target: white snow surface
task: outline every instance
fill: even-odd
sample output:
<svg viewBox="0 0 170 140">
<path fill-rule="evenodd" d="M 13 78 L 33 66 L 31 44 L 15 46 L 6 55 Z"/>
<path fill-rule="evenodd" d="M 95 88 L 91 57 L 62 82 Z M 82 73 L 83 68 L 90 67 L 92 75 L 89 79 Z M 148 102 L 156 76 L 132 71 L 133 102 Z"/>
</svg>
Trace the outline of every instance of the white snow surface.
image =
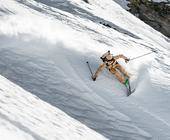
<svg viewBox="0 0 170 140">
<path fill-rule="evenodd" d="M 13 84 L 4 78 L 0 76 L 0 136 L 4 139 L 20 139 L 24 140 L 29 139 L 43 140 L 64 139 L 74 140 L 79 139 L 103 139 L 107 138 L 113 140 L 170 140 L 170 55 L 170 40 L 126 11 L 112 0 L 89 0 L 90 5 L 80 0 L 5 0 L 1 0 L 0 7 L 0 74 L 15 83 Z M 121 59 L 120 62 L 131 74 L 132 87 L 136 87 L 136 91 L 130 96 L 126 98 L 126 88 L 121 84 L 105 69 L 94 83 L 91 79 L 89 71 L 85 61 L 89 61 L 93 71 L 101 64 L 100 55 L 109 50 L 115 55 L 122 53 L 131 59 L 154 50 L 158 51 L 147 56 L 131 61 L 126 65 Z M 103 25 L 101 23 L 109 24 L 110 28 Z M 22 87 L 22 88 L 15 85 L 16 84 Z"/>
<path fill-rule="evenodd" d="M 1 76 L 0 77 L 0 114 L 0 135 L 2 140 L 22 140 L 26 139 L 29 140 L 40 139 L 44 140 L 46 139 L 55 140 L 57 139 L 68 140 L 72 139 L 77 140 L 85 140 L 89 139 L 102 140 L 106 139 L 104 137 L 89 129 L 89 128 L 70 117 L 66 114 L 60 110 L 52 106 L 29 93 L 24 90 Z"/>
</svg>

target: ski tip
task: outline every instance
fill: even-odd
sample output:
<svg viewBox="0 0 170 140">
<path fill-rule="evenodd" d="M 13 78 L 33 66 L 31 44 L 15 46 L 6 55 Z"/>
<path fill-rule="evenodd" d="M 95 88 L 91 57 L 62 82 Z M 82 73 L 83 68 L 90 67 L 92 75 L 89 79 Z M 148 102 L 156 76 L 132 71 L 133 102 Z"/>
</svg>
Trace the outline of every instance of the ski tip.
<svg viewBox="0 0 170 140">
<path fill-rule="evenodd" d="M 134 89 L 130 91 L 127 93 L 127 98 L 129 96 L 136 91 L 136 88 L 134 88 Z"/>
<path fill-rule="evenodd" d="M 95 79 L 92 75 L 91 77 L 93 81 L 96 81 L 96 77 Z"/>
</svg>

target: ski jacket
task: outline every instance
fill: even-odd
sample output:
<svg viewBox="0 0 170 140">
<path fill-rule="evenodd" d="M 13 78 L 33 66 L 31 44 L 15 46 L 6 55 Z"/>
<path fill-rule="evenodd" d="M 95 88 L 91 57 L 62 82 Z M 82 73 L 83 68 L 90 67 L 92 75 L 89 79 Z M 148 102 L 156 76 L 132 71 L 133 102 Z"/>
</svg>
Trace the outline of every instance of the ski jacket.
<svg viewBox="0 0 170 140">
<path fill-rule="evenodd" d="M 120 55 L 112 56 L 114 55 L 110 54 L 110 51 L 106 52 L 106 53 L 102 55 L 101 60 L 102 58 L 103 64 L 102 63 L 103 67 L 105 67 L 110 70 L 112 67 L 113 69 L 115 65 L 118 64 L 117 59 L 123 58 L 126 62 L 128 59 L 128 58 L 121 54 Z"/>
</svg>

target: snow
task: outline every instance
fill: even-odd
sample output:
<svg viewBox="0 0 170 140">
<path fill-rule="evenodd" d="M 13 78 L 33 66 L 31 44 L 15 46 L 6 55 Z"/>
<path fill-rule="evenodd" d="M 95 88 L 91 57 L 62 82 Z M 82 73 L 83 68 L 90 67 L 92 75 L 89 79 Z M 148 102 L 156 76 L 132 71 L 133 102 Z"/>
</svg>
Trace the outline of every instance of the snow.
<svg viewBox="0 0 170 140">
<path fill-rule="evenodd" d="M 160 139 L 169 140 L 170 136 L 170 117 L 169 110 L 170 88 L 169 55 L 170 40 L 141 21 L 126 11 L 112 0 L 89 0 L 90 5 L 80 0 L 28 0 L 22 1 L 16 0 L 6 0 L 5 4 L 0 2 L 0 74 L 16 84 L 13 84 L 4 78 L 0 76 L 0 86 L 2 90 L 0 96 L 0 131 L 0 135 L 7 139 L 14 137 L 17 139 L 75 139 L 105 139 L 102 135 L 109 139 L 122 140 L 120 139 L 137 140 Z M 110 50 L 115 55 L 121 53 L 131 58 L 156 50 L 158 53 L 153 53 L 140 59 L 132 60 L 127 64 L 120 60 L 120 62 L 132 75 L 132 85 L 136 87 L 136 91 L 130 96 L 126 98 L 126 88 L 115 79 L 108 71 L 104 70 L 95 82 L 91 80 L 89 71 L 86 64 L 88 60 L 94 72 L 101 62 L 100 57 L 106 50 Z M 101 23 L 109 24 L 110 28 L 103 25 Z"/>
<path fill-rule="evenodd" d="M 128 5 L 129 1 L 127 0 L 113 0 L 125 9 L 128 10 L 130 8 L 126 5 Z"/>
<path fill-rule="evenodd" d="M 0 132 L 1 139 L 6 140 L 13 140 L 11 139 L 20 140 L 26 139 L 28 140 L 41 139 L 45 140 L 46 139 L 50 139 L 52 140 L 57 139 L 68 140 L 72 139 L 76 140 L 85 139 L 83 140 L 89 139 L 104 140 L 105 138 L 93 131 L 88 128 L 84 125 L 76 121 L 60 110 L 50 105 L 29 93 L 24 90 L 16 85 L 10 82 L 6 79 L 0 76 L 0 96 L 1 100 L 0 105 Z"/>
</svg>

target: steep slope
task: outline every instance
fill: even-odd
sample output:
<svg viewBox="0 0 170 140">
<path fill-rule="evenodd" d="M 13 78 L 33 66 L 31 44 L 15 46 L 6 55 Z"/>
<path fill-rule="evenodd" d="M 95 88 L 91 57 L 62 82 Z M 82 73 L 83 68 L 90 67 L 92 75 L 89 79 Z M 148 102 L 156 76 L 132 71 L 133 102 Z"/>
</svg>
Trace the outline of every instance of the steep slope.
<svg viewBox="0 0 170 140">
<path fill-rule="evenodd" d="M 169 70 L 169 39 L 145 24 L 124 10 L 117 4 L 110 0 L 89 0 L 90 4 L 84 3 L 83 1 L 39 0 L 33 0 L 19 1 L 7 0 L 6 3 L 1 3 L 0 22 L 0 46 L 0 73 L 11 80 L 50 104 L 62 110 L 71 116 L 110 139 L 133 139 L 137 140 L 148 139 L 156 139 L 160 138 L 168 140 L 170 136 L 170 128 L 169 127 L 170 119 L 168 111 L 170 93 L 169 84 L 169 79 L 170 75 Z M 156 49 L 158 53 L 131 62 L 127 65 L 121 62 L 133 74 L 132 78 L 137 87 L 136 93 L 127 99 L 126 95 L 126 89 L 112 76 L 106 71 L 103 72 L 96 82 L 91 81 L 89 72 L 85 62 L 89 60 L 94 71 L 100 63 L 99 59 L 100 55 L 109 49 L 115 54 L 122 53 L 131 58 L 138 56 Z M 109 27 L 104 26 L 109 24 Z"/>
<path fill-rule="evenodd" d="M 60 110 L 44 102 L 35 96 L 24 90 L 18 86 L 10 82 L 6 79 L 1 76 L 0 77 L 0 133 L 1 139 L 6 140 L 25 140 L 23 139 L 32 140 L 54 140 L 59 139 L 64 140 L 68 140 L 72 139 L 77 140 L 84 140 L 91 139 L 100 140 L 104 140 L 105 138 L 76 121 Z"/>
</svg>

